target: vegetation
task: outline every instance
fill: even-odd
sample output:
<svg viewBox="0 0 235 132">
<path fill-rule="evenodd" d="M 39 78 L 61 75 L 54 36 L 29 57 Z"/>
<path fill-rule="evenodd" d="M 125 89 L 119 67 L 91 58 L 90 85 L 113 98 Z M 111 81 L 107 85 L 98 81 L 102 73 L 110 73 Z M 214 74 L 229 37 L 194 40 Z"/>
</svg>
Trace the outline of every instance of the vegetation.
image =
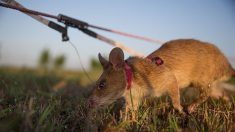
<svg viewBox="0 0 235 132">
<path fill-rule="evenodd" d="M 102 68 L 102 66 L 101 66 L 99 61 L 95 58 L 92 58 L 90 62 L 91 69 L 94 70 L 101 70 Z"/>
<path fill-rule="evenodd" d="M 87 77 L 79 72 L 75 72 L 73 76 L 70 72 L 64 72 L 62 76 L 43 74 L 34 70 L 26 69 L 21 70 L 12 68 L 2 68 L 0 71 L 0 131 L 72 131 L 82 131 L 85 127 L 85 121 L 87 118 L 87 110 L 85 103 L 86 98 L 91 88 L 88 85 L 82 84 L 82 79 Z M 98 113 L 100 114 L 95 113 L 94 117 L 93 124 L 97 124 L 97 128 L 101 131 L 181 131 L 235 131 L 235 99 L 234 95 L 228 103 L 221 100 L 210 99 L 201 105 L 196 112 L 185 117 L 177 113 L 173 108 L 168 97 L 164 97 L 153 101 L 144 103 L 138 112 L 134 112 L 136 115 L 136 119 L 132 118 L 130 113 L 119 112 L 122 108 L 123 100 L 118 101 L 106 109 L 101 109 Z M 184 91 L 181 93 L 186 95 L 182 98 L 182 102 L 185 104 L 192 100 L 192 96 L 187 96 L 188 91 Z M 63 88 L 55 89 L 55 86 L 59 83 L 65 80 L 66 84 L 61 87 Z M 90 72 L 91 77 L 95 80 L 99 74 Z M 230 82 L 235 84 L 235 78 Z"/>
<path fill-rule="evenodd" d="M 54 61 L 54 68 L 57 70 L 61 70 L 63 67 L 65 63 L 66 58 L 65 57 L 64 55 L 60 55 L 56 57 Z"/>
<path fill-rule="evenodd" d="M 7 131 L 56 131 L 73 130 L 79 129 L 79 125 L 73 123 L 77 122 L 76 109 L 77 106 L 81 105 L 84 100 L 83 93 L 79 90 L 86 91 L 89 89 L 85 89 L 79 85 L 79 79 L 70 79 L 66 81 L 68 81 L 67 88 L 63 90 L 63 89 L 57 92 L 53 87 L 55 85 L 59 82 L 65 79 L 54 75 L 37 75 L 37 73 L 30 70 L 19 71 L 15 72 L 11 70 L 7 69 L 2 69 L 0 72 L 0 132 Z"/>
<path fill-rule="evenodd" d="M 51 55 L 49 50 L 48 49 L 44 49 L 41 54 L 39 58 L 39 65 L 40 69 L 44 70 L 45 74 L 46 73 L 50 70 L 52 69 L 57 71 L 62 70 L 63 67 L 66 61 L 66 59 L 65 55 L 59 55 L 57 56 L 53 59 Z"/>
<path fill-rule="evenodd" d="M 39 65 L 42 69 L 47 70 L 49 67 L 50 57 L 51 59 L 50 53 L 48 49 L 44 49 L 46 50 L 43 50 L 39 59 Z"/>
</svg>

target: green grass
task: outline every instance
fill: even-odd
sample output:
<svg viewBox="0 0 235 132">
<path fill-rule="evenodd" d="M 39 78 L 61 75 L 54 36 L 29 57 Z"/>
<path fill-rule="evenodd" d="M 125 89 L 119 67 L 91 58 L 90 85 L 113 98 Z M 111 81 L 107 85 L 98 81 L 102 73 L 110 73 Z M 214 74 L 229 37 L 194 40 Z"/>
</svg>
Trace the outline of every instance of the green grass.
<svg viewBox="0 0 235 132">
<path fill-rule="evenodd" d="M 86 97 L 89 92 L 90 88 L 86 86 L 88 80 L 80 72 L 76 75 L 71 75 L 71 73 L 66 77 L 53 74 L 42 75 L 35 72 L 27 70 L 21 71 L 14 71 L 3 69 L 5 70 L 0 70 L 0 132 L 7 131 L 83 131 L 86 125 L 87 111 L 85 104 Z M 133 112 L 136 116 L 135 121 L 129 113 L 120 112 L 122 101 L 121 99 L 107 108 L 99 110 L 100 111 L 94 114 L 92 122 L 94 125 L 95 123 L 99 131 L 180 131 L 178 130 L 186 131 L 235 131 L 235 96 L 233 96 L 230 102 L 225 102 L 222 100 L 216 100 L 210 99 L 204 103 L 193 113 L 185 117 L 177 113 L 173 108 L 168 97 L 163 97 L 148 103 L 144 103 L 138 112 Z M 54 85 L 63 80 L 66 80 L 67 84 L 65 88 L 58 90 L 53 90 Z M 182 102 L 186 102 L 193 99 L 186 97 L 182 98 Z M 229 81 L 235 84 L 235 78 Z M 95 75 L 100 73 L 96 71 Z M 95 78 L 98 76 L 91 76 Z"/>
</svg>

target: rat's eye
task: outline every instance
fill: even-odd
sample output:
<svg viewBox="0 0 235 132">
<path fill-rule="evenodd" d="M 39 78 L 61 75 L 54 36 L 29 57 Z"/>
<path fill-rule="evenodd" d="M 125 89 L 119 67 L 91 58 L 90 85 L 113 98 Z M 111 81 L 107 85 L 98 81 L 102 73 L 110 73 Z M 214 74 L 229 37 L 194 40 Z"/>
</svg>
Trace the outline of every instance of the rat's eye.
<svg viewBox="0 0 235 132">
<path fill-rule="evenodd" d="M 106 85 L 105 81 L 101 81 L 100 83 L 99 81 L 98 88 L 100 90 L 102 89 L 105 88 L 105 83 Z"/>
</svg>

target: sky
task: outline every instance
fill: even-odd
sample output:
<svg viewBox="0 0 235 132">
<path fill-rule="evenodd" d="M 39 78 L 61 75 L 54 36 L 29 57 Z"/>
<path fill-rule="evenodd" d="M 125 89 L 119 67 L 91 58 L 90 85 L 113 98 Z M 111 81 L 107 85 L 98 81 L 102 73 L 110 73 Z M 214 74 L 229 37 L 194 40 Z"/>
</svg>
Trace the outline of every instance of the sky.
<svg viewBox="0 0 235 132">
<path fill-rule="evenodd" d="M 64 14 L 87 22 L 91 24 L 101 26 L 126 32 L 157 39 L 165 42 L 170 40 L 184 38 L 193 38 L 212 43 L 219 47 L 228 58 L 235 68 L 235 0 L 146 0 L 101 0 L 97 1 L 91 0 L 72 0 L 68 1 L 64 0 L 18 0 L 19 3 L 30 9 L 48 13 L 53 15 Z M 59 55 L 63 54 L 67 57 L 65 69 L 80 69 L 81 65 L 77 55 L 72 46 L 67 42 L 61 42 L 61 34 L 53 30 L 22 13 L 17 11 L 0 7 L 0 66 L 11 65 L 17 66 L 36 67 L 38 64 L 38 59 L 41 52 L 45 49 L 49 49 L 53 58 Z M 113 47 L 105 43 L 90 37 L 73 28 L 69 28 L 68 33 L 71 42 L 75 44 L 81 57 L 81 62 L 85 67 L 89 67 L 89 62 L 91 58 L 97 58 L 98 52 L 107 56 Z M 127 46 L 137 51 L 147 55 L 160 47 L 160 45 L 133 39 L 97 30 L 94 31 L 112 39 L 123 43 Z M 131 55 L 125 53 L 126 58 Z"/>
</svg>

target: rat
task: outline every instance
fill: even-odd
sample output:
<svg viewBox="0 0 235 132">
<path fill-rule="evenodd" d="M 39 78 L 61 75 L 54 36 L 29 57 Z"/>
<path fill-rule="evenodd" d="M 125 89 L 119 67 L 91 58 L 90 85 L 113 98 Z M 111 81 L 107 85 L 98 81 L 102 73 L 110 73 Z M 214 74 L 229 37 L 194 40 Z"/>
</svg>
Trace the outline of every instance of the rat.
<svg viewBox="0 0 235 132">
<path fill-rule="evenodd" d="M 126 101 L 126 108 L 136 110 L 143 100 L 149 97 L 159 97 L 166 94 L 170 97 L 173 107 L 181 113 L 184 113 L 183 108 L 180 102 L 180 89 L 182 89 L 190 86 L 198 89 L 200 93 L 198 97 L 187 107 L 187 112 L 190 113 L 194 111 L 202 103 L 208 99 L 212 94 L 212 90 L 221 87 L 221 83 L 225 82 L 235 75 L 235 71 L 227 59 L 219 49 L 215 45 L 197 40 L 193 39 L 177 39 L 165 43 L 158 49 L 145 58 L 135 57 L 131 57 L 125 60 L 123 50 L 117 47 L 110 52 L 108 61 L 99 54 L 98 55 L 99 60 L 103 68 L 103 72 L 97 81 L 88 99 L 89 107 L 92 108 L 97 108 L 108 105 L 120 98 L 124 97 Z"/>
</svg>

